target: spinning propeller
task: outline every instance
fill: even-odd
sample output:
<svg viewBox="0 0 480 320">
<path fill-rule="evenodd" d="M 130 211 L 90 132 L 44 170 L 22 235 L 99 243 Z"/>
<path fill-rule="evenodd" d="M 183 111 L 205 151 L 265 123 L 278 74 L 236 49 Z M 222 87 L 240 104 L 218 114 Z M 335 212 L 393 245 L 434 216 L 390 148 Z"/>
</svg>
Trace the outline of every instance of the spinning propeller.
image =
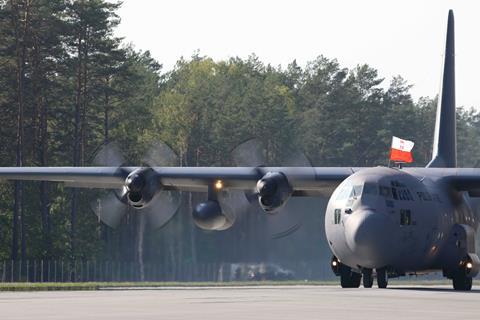
<svg viewBox="0 0 480 320">
<path fill-rule="evenodd" d="M 263 177 L 258 181 L 254 190 L 245 192 L 245 199 L 251 203 L 258 202 L 264 211 L 271 215 L 268 225 L 270 237 L 276 239 L 283 238 L 290 235 L 302 227 L 301 220 L 298 214 L 290 212 L 289 203 L 292 199 L 288 200 L 292 193 L 292 188 L 286 176 L 281 172 L 266 172 L 263 168 L 267 163 L 267 159 L 265 149 L 259 139 L 251 139 L 241 144 L 232 151 L 232 158 L 237 166 L 242 166 L 255 167 L 258 172 L 259 177 Z M 293 167 L 312 167 L 310 162 L 303 152 L 292 152 L 280 163 L 284 166 Z"/>
<path fill-rule="evenodd" d="M 152 167 L 158 167 L 173 166 L 178 162 L 178 158 L 174 152 L 163 142 L 157 142 L 151 146 L 142 162 L 147 166 L 130 171 L 124 167 L 125 160 L 116 143 L 110 143 L 103 146 L 95 156 L 93 163 L 98 166 L 111 166 L 118 167 L 119 175 L 125 178 L 125 184 L 122 189 L 109 191 L 108 194 L 91 203 L 91 208 L 101 221 L 114 229 L 118 226 L 131 207 L 146 218 L 146 225 L 152 229 L 156 229 L 162 227 L 173 217 L 180 207 L 181 201 L 181 197 L 179 192 L 175 190 L 164 190 L 160 183 L 158 176 Z"/>
</svg>

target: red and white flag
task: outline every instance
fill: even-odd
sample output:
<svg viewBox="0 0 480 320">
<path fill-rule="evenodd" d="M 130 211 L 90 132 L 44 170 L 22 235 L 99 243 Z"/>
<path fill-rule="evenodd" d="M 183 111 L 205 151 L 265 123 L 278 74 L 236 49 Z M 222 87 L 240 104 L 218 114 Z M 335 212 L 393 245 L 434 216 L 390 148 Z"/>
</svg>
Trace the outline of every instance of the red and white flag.
<svg viewBox="0 0 480 320">
<path fill-rule="evenodd" d="M 412 150 L 414 146 L 414 142 L 407 140 L 401 139 L 397 137 L 393 136 L 392 138 L 392 142 L 390 154 L 390 160 L 392 161 L 408 163 L 412 163 L 413 162 L 413 158 L 411 150 Z"/>
</svg>

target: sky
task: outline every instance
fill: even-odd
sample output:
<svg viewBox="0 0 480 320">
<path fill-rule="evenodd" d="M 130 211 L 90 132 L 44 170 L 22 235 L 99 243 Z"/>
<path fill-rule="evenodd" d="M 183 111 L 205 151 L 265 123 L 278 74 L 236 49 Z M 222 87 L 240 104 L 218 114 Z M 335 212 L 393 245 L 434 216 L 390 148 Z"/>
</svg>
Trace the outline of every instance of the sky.
<svg viewBox="0 0 480 320">
<path fill-rule="evenodd" d="M 480 108 L 480 80 L 478 74 L 480 70 L 480 0 L 405 0 L 399 1 L 377 0 L 337 0 L 333 1 L 309 0 L 161 0 L 123 0 L 123 5 L 118 12 L 122 22 L 116 31 L 116 35 L 133 44 L 137 50 L 149 50 L 154 58 L 164 65 L 164 71 L 171 70 L 180 57 L 189 58 L 196 51 L 218 60 L 236 57 L 246 58 L 254 52 L 264 63 L 285 67 L 295 59 L 302 66 L 320 55 L 337 59 L 342 67 L 352 68 L 365 63 L 377 69 L 387 85 L 393 76 L 400 75 L 413 85 L 411 92 L 415 100 L 423 96 L 433 97 L 439 93 L 448 9 L 454 9 L 456 36 L 456 70 L 457 106 Z"/>
</svg>

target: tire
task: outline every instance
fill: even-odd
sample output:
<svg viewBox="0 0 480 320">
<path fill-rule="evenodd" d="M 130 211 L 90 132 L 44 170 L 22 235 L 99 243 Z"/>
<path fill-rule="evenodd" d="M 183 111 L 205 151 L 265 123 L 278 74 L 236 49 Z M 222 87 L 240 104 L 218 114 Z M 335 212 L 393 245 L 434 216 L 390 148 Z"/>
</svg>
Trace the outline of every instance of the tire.
<svg viewBox="0 0 480 320">
<path fill-rule="evenodd" d="M 347 266 L 343 265 L 341 265 L 340 268 L 340 283 L 342 288 L 350 288 L 352 287 L 351 280 L 351 268 Z"/>
<path fill-rule="evenodd" d="M 453 285 L 454 290 L 461 291 L 470 291 L 472 287 L 472 277 L 468 277 L 465 273 L 460 271 L 455 274 L 452 279 Z"/>
<path fill-rule="evenodd" d="M 388 275 L 386 269 L 387 268 L 381 268 L 376 270 L 377 276 L 377 282 L 378 288 L 387 288 L 388 282 Z"/>
<path fill-rule="evenodd" d="M 344 288 L 357 288 L 360 286 L 361 280 L 361 274 L 354 272 L 352 272 L 351 268 L 347 266 L 342 264 L 340 267 L 340 279 L 341 287 Z"/>
<path fill-rule="evenodd" d="M 363 283 L 363 287 L 366 288 L 372 288 L 373 284 L 373 279 L 372 270 L 370 269 L 365 269 L 362 271 Z"/>
<path fill-rule="evenodd" d="M 352 288 L 359 288 L 361 283 L 362 277 L 362 275 L 360 273 L 352 272 L 352 278 L 351 276 L 352 282 Z"/>
</svg>

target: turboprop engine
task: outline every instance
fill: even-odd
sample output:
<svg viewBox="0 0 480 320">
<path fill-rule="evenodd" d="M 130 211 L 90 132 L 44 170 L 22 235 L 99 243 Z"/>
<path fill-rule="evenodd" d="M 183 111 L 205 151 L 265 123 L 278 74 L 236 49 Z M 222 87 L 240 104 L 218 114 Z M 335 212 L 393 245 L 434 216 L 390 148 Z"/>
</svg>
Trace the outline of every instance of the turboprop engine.
<svg viewBox="0 0 480 320">
<path fill-rule="evenodd" d="M 126 198 L 129 204 L 136 209 L 140 209 L 146 207 L 161 188 L 158 178 L 155 173 L 153 169 L 149 168 L 141 168 L 143 169 L 138 169 L 130 173 L 127 177 L 125 183 Z"/>
<path fill-rule="evenodd" d="M 283 206 L 291 195 L 293 190 L 288 181 L 287 177 L 281 172 L 268 172 L 257 182 L 256 189 L 258 196 L 258 200 L 261 207 L 266 213 L 274 213 Z"/>
</svg>

